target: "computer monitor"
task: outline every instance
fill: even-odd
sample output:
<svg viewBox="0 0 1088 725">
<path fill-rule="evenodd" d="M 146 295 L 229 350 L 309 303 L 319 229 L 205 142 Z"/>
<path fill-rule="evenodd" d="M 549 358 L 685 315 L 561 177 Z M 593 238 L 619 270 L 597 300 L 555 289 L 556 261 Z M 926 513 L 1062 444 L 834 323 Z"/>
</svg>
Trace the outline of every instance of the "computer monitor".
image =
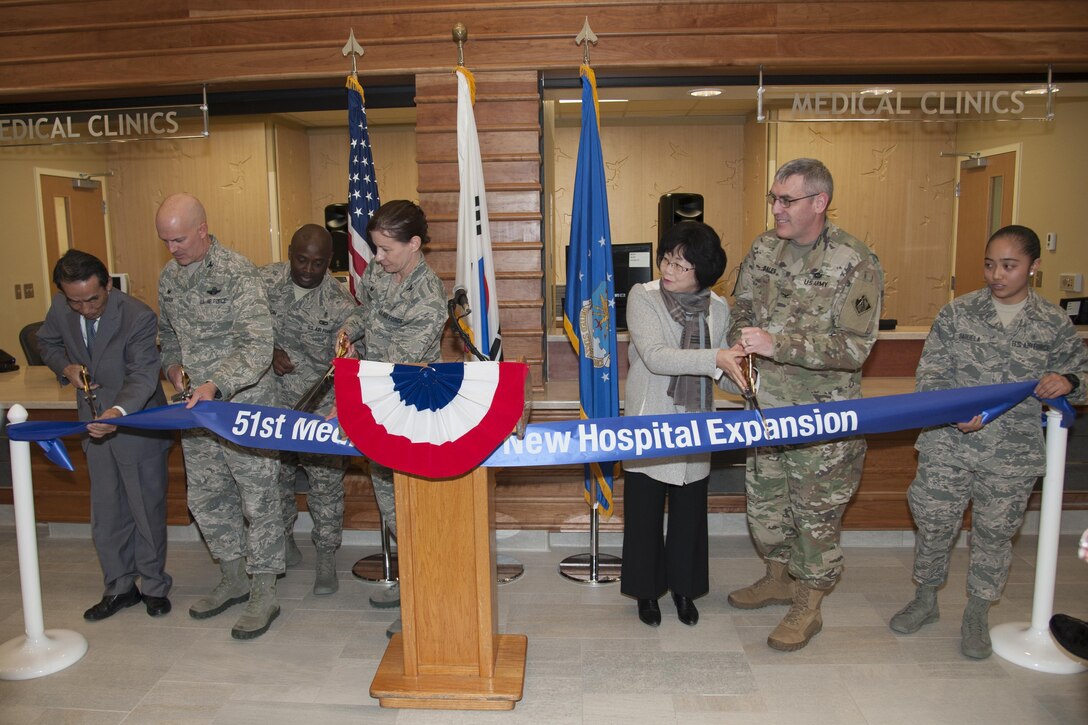
<svg viewBox="0 0 1088 725">
<path fill-rule="evenodd" d="M 1074 325 L 1088 325 L 1088 297 L 1077 297 L 1075 298 L 1065 298 L 1060 300 L 1060 304 L 1069 316 Z"/>
<path fill-rule="evenodd" d="M 126 273 L 111 273 L 110 276 L 112 283 L 113 289 L 116 289 L 126 294 L 129 294 L 129 275 Z"/>
<path fill-rule="evenodd" d="M 627 330 L 626 319 L 627 294 L 634 285 L 651 281 L 653 277 L 654 262 L 652 242 L 616 244 L 612 245 L 615 302 L 616 330 Z"/>
<path fill-rule="evenodd" d="M 626 318 L 627 293 L 634 285 L 651 281 L 655 265 L 653 243 L 649 242 L 612 244 L 613 275 L 615 299 L 614 317 L 617 331 L 627 331 Z M 562 317 L 565 301 L 565 288 L 557 288 L 559 303 L 558 315 Z M 569 260 L 569 244 L 566 249 L 566 255 Z"/>
</svg>

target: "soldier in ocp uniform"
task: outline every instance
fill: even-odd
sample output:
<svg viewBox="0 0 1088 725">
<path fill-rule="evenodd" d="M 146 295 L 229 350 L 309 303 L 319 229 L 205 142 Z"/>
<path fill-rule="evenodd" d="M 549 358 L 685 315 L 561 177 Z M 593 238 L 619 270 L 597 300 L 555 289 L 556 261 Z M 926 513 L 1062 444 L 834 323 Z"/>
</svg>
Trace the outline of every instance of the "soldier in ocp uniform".
<svg viewBox="0 0 1088 725">
<path fill-rule="evenodd" d="M 746 354 L 751 354 L 760 378 L 759 396 L 763 406 L 774 407 L 861 397 L 861 368 L 875 342 L 883 294 L 883 274 L 878 258 L 868 247 L 826 219 L 834 188 L 831 174 L 819 160 L 801 158 L 786 163 L 777 172 L 768 197 L 776 227 L 756 239 L 738 274 L 729 340 Z M 745 610 L 784 602 L 792 606 L 768 639 L 769 646 L 786 651 L 800 649 L 822 628 L 821 601 L 840 578 L 844 559 L 839 544 L 843 511 L 859 485 L 866 444 L 857 436 L 824 443 L 765 447 L 749 452 L 746 479 L 748 524 L 766 567 L 766 575 L 752 585 L 730 593 L 729 603 Z M 737 371 L 729 370 L 730 376 L 739 382 Z"/>
<path fill-rule="evenodd" d="M 375 257 L 367 267 L 360 282 L 359 305 L 345 324 L 344 330 L 360 350 L 362 359 L 395 363 L 431 363 L 439 361 L 441 339 L 447 316 L 445 287 L 424 259 L 422 248 L 429 240 L 426 216 L 419 206 L 405 199 L 384 203 L 369 220 L 367 229 L 376 249 Z M 392 470 L 370 460 L 371 479 L 380 513 L 389 531 L 396 535 L 396 522 L 393 477 Z M 370 597 L 371 604 L 382 608 L 399 606 L 399 586 L 393 586 Z M 390 629 L 390 634 L 399 629 L 399 619 Z"/>
<path fill-rule="evenodd" d="M 272 323 L 264 290 L 256 268 L 243 256 L 222 246 L 209 232 L 205 210 L 197 198 L 186 194 L 176 194 L 163 201 L 156 215 L 156 229 L 173 258 L 162 270 L 159 283 L 160 339 L 164 373 L 178 391 L 183 391 L 185 375 L 193 382 L 188 408 L 203 400 L 227 400 L 262 405 L 276 405 L 275 384 L 269 372 L 272 356 Z M 201 428 L 184 432 L 182 440 L 188 487 L 188 505 L 213 556 L 218 559 L 223 577 L 210 594 L 190 606 L 191 617 L 204 620 L 248 599 L 248 604 L 231 631 L 235 639 L 252 639 L 264 633 L 281 611 L 276 599 L 276 576 L 284 571 L 284 535 L 280 499 L 276 484 L 277 458 L 274 452 L 238 447 Z"/>
<path fill-rule="evenodd" d="M 338 331 L 356 306 L 355 301 L 340 282 L 328 274 L 333 248 L 332 237 L 324 227 L 308 223 L 295 231 L 288 249 L 288 261 L 266 265 L 259 270 L 267 293 L 274 329 L 274 345 L 272 365 L 276 377 L 281 405 L 291 407 L 327 372 Z M 338 590 L 334 555 L 342 540 L 344 504 L 343 482 L 348 460 L 346 456 L 282 452 L 279 479 L 282 498 L 287 567 L 298 564 L 302 557 L 293 537 L 293 527 L 298 515 L 295 499 L 295 480 L 300 464 L 308 476 L 307 507 L 313 519 L 312 537 L 316 550 L 316 575 L 313 590 L 316 595 L 332 594 Z M 334 392 L 331 387 L 308 412 L 327 414 L 333 405 Z"/>
<path fill-rule="evenodd" d="M 1012 538 L 1019 529 L 1034 483 L 1045 471 L 1045 449 L 1040 422 L 1041 404 L 1037 398 L 1029 397 L 991 422 L 979 415 L 964 423 L 924 429 L 918 439 L 919 463 L 916 477 L 908 489 L 908 500 L 917 529 L 913 577 L 917 585 L 915 598 L 889 621 L 893 630 L 907 635 L 938 619 L 937 589 L 947 580 L 950 551 L 960 530 L 967 502 L 972 504 L 972 531 L 967 585 L 968 599 L 961 623 L 961 652 L 977 660 L 991 655 L 988 609 L 1002 594 L 1012 558 Z M 1039 380 L 1033 394 L 1041 398 L 1068 397 L 1071 402 L 1084 402 L 1088 388 L 1088 351 L 1065 313 L 1030 289 L 1030 281 L 1040 265 L 1040 238 L 1028 227 L 1013 225 L 995 231 L 986 248 L 983 273 L 988 286 L 953 300 L 940 311 L 927 338 L 915 377 L 918 391 Z"/>
</svg>

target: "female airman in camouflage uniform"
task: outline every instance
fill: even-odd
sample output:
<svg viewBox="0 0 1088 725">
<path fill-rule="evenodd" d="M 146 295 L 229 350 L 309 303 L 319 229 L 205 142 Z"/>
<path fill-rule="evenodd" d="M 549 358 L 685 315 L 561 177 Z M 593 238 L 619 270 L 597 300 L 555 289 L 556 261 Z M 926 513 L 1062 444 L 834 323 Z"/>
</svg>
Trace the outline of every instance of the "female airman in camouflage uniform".
<svg viewBox="0 0 1088 725">
<path fill-rule="evenodd" d="M 1046 468 L 1039 399 L 1029 398 L 989 423 L 979 415 L 966 423 L 925 429 L 918 438 L 919 467 L 907 495 L 917 529 L 913 578 L 917 585 L 916 597 L 890 620 L 892 630 L 909 635 L 939 618 L 936 591 L 947 579 L 950 550 L 961 526 L 966 504 L 972 503 L 972 532 L 967 587 L 969 596 L 961 627 L 961 651 L 972 658 L 989 657 L 988 608 L 1002 595 L 1012 556 L 1011 540 L 1020 527 L 1033 485 Z M 996 231 L 987 244 L 984 263 L 987 286 L 950 302 L 938 315 L 927 338 L 916 376 L 916 388 L 922 391 L 1040 379 L 1034 394 L 1040 398 L 1066 397 L 1083 402 L 1088 381 L 1088 352 L 1065 313 L 1035 293 L 1028 284 L 1040 264 L 1040 242 L 1033 230 L 1015 224 Z"/>
</svg>

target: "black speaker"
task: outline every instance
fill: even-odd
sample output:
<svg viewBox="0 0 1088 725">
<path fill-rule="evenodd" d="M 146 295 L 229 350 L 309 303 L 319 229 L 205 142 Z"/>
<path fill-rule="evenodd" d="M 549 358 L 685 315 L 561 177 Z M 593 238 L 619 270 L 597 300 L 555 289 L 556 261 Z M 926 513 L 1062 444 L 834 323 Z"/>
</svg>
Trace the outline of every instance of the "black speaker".
<svg viewBox="0 0 1088 725">
<path fill-rule="evenodd" d="M 325 206 L 325 226 L 332 236 L 333 246 L 333 252 L 330 267 L 330 272 L 342 272 L 349 270 L 349 256 L 348 252 L 349 244 L 348 218 L 349 208 L 347 203 L 336 203 Z"/>
<path fill-rule="evenodd" d="M 665 232 L 675 224 L 684 221 L 703 221 L 703 196 L 700 194 L 681 192 L 663 194 L 659 200 L 658 231 L 658 241 L 662 238 Z"/>
</svg>

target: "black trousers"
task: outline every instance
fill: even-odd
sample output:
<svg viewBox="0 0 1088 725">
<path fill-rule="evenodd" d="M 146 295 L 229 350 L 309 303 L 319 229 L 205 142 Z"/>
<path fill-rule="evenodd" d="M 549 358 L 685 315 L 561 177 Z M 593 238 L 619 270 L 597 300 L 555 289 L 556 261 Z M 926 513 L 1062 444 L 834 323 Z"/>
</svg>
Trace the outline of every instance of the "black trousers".
<svg viewBox="0 0 1088 725">
<path fill-rule="evenodd" d="M 709 588 L 708 562 L 707 495 L 709 477 L 681 486 L 663 483 L 639 472 L 626 472 L 624 482 L 624 533 L 621 576 L 621 593 L 637 598 L 656 599 L 668 589 L 677 595 L 694 598 L 705 594 Z M 662 536 L 666 498 L 669 515 L 667 535 Z"/>
</svg>

